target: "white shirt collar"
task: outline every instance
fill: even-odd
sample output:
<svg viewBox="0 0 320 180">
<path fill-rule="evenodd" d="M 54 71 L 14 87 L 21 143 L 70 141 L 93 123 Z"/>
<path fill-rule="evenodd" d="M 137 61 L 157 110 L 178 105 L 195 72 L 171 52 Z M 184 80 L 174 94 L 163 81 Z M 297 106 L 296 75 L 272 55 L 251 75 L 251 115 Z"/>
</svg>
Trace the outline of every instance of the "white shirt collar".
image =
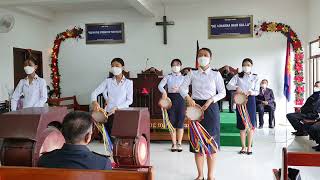
<svg viewBox="0 0 320 180">
<path fill-rule="evenodd" d="M 121 79 L 119 84 L 123 83 L 125 80 L 126 79 L 124 75 L 122 75 L 122 79 Z M 116 76 L 115 76 L 112 78 L 115 83 L 117 83 Z"/>
<path fill-rule="evenodd" d="M 33 80 L 37 80 L 39 77 L 36 73 L 35 76 L 34 75 Z M 25 80 L 28 80 L 28 76 L 27 77 L 26 75 Z"/>
<path fill-rule="evenodd" d="M 211 71 L 211 67 L 208 67 L 205 71 L 201 68 L 199 66 L 198 71 L 198 72 L 207 74 Z"/>
</svg>

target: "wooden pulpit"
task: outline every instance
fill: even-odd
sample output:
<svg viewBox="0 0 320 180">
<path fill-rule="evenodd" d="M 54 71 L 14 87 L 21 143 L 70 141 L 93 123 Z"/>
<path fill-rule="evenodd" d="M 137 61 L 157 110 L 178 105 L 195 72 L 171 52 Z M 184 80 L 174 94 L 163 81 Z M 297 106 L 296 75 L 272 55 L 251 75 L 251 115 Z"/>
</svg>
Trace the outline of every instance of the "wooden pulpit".
<svg viewBox="0 0 320 180">
<path fill-rule="evenodd" d="M 156 118 L 161 118 L 162 114 L 161 110 L 158 106 L 158 102 L 162 95 L 158 89 L 158 85 L 162 79 L 163 75 L 162 71 L 157 70 L 157 69 L 153 67 L 137 75 L 137 78 L 131 78 L 133 81 L 133 92 L 134 94 L 133 99 L 133 103 L 130 107 L 147 107 L 149 110 L 151 118 L 155 119 Z"/>
<path fill-rule="evenodd" d="M 120 166 L 150 166 L 150 116 L 148 108 L 128 108 L 126 109 L 116 110 L 113 123 L 113 128 L 111 134 L 112 136 L 116 137 L 114 144 L 113 151 L 114 159 L 116 163 Z"/>
<path fill-rule="evenodd" d="M 38 160 L 42 153 L 48 152 L 62 147 L 65 141 L 61 133 L 57 127 L 61 126 L 64 117 L 67 113 L 67 107 L 40 107 L 38 108 L 27 108 L 17 111 L 5 113 L 0 115 L 0 138 L 4 138 L 3 144 L 1 148 L 1 164 L 7 166 L 36 166 Z"/>
</svg>

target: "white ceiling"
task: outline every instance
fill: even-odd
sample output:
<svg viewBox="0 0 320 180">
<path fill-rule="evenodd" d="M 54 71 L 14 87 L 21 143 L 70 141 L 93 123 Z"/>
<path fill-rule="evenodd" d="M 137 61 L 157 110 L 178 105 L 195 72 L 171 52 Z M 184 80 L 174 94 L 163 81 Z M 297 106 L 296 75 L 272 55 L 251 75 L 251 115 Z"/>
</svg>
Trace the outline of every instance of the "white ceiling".
<svg viewBox="0 0 320 180">
<path fill-rule="evenodd" d="M 16 7 L 21 6 L 26 7 L 30 6 L 35 7 L 35 6 L 45 8 L 53 12 L 59 13 L 57 12 L 73 11 L 91 9 L 122 9 L 131 8 L 132 6 L 129 1 L 136 1 L 143 2 L 157 6 L 175 4 L 198 3 L 196 2 L 211 1 L 209 0 L 0 0 L 0 7 Z M 218 1 L 216 0 L 210 0 L 213 1 Z"/>
<path fill-rule="evenodd" d="M 238 0 L 0 0 L 0 8 L 6 8 L 14 10 L 21 12 L 48 20 L 52 20 L 52 17 L 57 13 L 75 11 L 93 10 L 97 10 L 124 9 L 132 8 L 134 9 L 143 15 L 146 16 L 154 17 L 156 10 L 165 6 L 184 4 L 192 4 L 201 2 L 234 1 L 240 1 Z"/>
</svg>

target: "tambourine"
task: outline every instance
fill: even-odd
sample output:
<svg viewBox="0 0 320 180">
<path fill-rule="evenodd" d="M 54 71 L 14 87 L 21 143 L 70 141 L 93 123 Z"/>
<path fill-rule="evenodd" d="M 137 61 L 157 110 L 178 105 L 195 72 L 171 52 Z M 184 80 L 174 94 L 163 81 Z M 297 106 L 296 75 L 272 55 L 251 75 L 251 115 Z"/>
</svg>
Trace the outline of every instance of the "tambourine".
<svg viewBox="0 0 320 180">
<path fill-rule="evenodd" d="M 99 123 L 104 123 L 106 122 L 108 118 L 108 114 L 107 113 L 103 108 L 99 108 L 97 111 L 93 111 L 92 114 L 91 114 L 94 120 Z"/>
<path fill-rule="evenodd" d="M 247 103 L 248 99 L 248 96 L 241 92 L 242 93 L 235 93 L 233 98 L 235 103 L 235 104 L 239 105 L 243 105 Z"/>
<path fill-rule="evenodd" d="M 201 105 L 200 107 L 197 103 L 195 106 L 188 106 L 186 109 L 186 116 L 189 120 L 194 121 L 201 121 L 203 117 L 204 113 L 201 107 Z"/>
<path fill-rule="evenodd" d="M 159 106 L 164 109 L 170 109 L 172 106 L 172 102 L 170 98 L 165 98 L 167 99 L 161 98 L 158 103 Z"/>
</svg>

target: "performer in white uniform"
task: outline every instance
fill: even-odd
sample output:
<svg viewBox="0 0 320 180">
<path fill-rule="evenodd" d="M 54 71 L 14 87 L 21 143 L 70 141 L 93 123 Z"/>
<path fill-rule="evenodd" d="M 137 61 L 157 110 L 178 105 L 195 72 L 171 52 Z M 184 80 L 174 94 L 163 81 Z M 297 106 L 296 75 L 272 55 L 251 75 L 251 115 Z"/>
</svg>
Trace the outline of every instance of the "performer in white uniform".
<svg viewBox="0 0 320 180">
<path fill-rule="evenodd" d="M 188 106 L 194 106 L 197 104 L 201 106 L 204 113 L 204 119 L 200 123 L 206 130 L 215 140 L 219 149 L 220 145 L 220 114 L 218 105 L 218 101 L 226 96 L 226 92 L 224 83 L 223 79 L 221 75 L 218 70 L 213 70 L 210 66 L 210 62 L 212 58 L 212 54 L 210 49 L 206 48 L 203 48 L 198 51 L 198 58 L 197 60 L 200 66 L 197 71 L 192 71 L 186 76 L 184 81 L 180 87 L 180 93 L 183 98 L 187 100 Z M 198 177 L 195 179 L 199 180 L 204 179 L 203 171 L 204 155 L 199 152 L 195 152 L 191 145 L 190 147 L 190 151 L 195 153 L 195 159 L 197 167 L 198 173 Z M 214 174 L 216 153 L 211 155 L 211 157 L 207 157 L 208 173 L 208 180 L 214 180 Z M 192 87 L 192 98 L 188 94 L 188 90 L 191 83 Z"/>
<path fill-rule="evenodd" d="M 181 146 L 183 135 L 184 130 L 185 108 L 185 102 L 181 95 L 179 93 L 179 89 L 181 85 L 184 80 L 184 76 L 180 72 L 182 64 L 181 60 L 177 59 L 172 59 L 171 64 L 172 73 L 164 77 L 161 81 L 158 86 L 159 91 L 162 93 L 162 98 L 165 99 L 168 97 L 170 98 L 172 102 L 172 106 L 168 111 L 169 118 L 171 122 L 171 123 L 176 130 L 177 131 L 171 134 L 172 144 L 171 150 L 172 152 L 176 151 L 181 152 L 182 150 L 182 146 Z M 167 91 L 163 88 L 167 85 Z"/>
<path fill-rule="evenodd" d="M 32 56 L 25 60 L 24 65 L 24 69 L 27 76 L 26 78 L 20 80 L 12 96 L 11 104 L 11 108 L 12 112 L 17 110 L 17 105 L 19 100 L 23 95 L 22 106 L 23 108 L 34 107 L 44 107 L 47 101 L 48 96 L 47 91 L 47 86 L 46 81 L 42 78 L 39 77 L 36 73 L 36 69 L 38 68 L 38 64 L 36 59 Z"/>
<path fill-rule="evenodd" d="M 111 133 L 113 124 L 114 112 L 118 109 L 128 108 L 133 102 L 133 84 L 132 80 L 127 79 L 123 74 L 124 62 L 121 58 L 114 58 L 111 62 L 111 67 L 112 65 L 111 71 L 115 77 L 105 79 L 91 94 L 91 98 L 93 110 L 96 110 L 100 108 L 100 106 L 97 101 L 97 96 L 102 93 L 104 98 L 106 102 L 106 106 L 104 108 L 110 115 L 106 124 L 105 125 L 107 130 L 110 135 Z"/>
<path fill-rule="evenodd" d="M 240 135 L 242 146 L 242 148 L 239 153 L 242 154 L 246 154 L 251 155 L 252 153 L 251 147 L 254 133 L 254 129 L 255 129 L 257 124 L 256 119 L 256 103 L 255 96 L 259 95 L 260 86 L 257 74 L 253 74 L 251 71 L 253 63 L 251 59 L 247 58 L 243 60 L 242 65 L 242 72 L 235 75 L 230 81 L 227 85 L 227 89 L 230 90 L 236 90 L 236 93 L 244 92 L 248 97 L 248 101 L 246 105 L 250 119 L 250 123 L 252 124 L 253 128 L 248 130 L 248 146 L 246 149 L 246 130 L 241 117 L 238 108 L 237 109 L 237 128 L 240 129 Z"/>
</svg>

